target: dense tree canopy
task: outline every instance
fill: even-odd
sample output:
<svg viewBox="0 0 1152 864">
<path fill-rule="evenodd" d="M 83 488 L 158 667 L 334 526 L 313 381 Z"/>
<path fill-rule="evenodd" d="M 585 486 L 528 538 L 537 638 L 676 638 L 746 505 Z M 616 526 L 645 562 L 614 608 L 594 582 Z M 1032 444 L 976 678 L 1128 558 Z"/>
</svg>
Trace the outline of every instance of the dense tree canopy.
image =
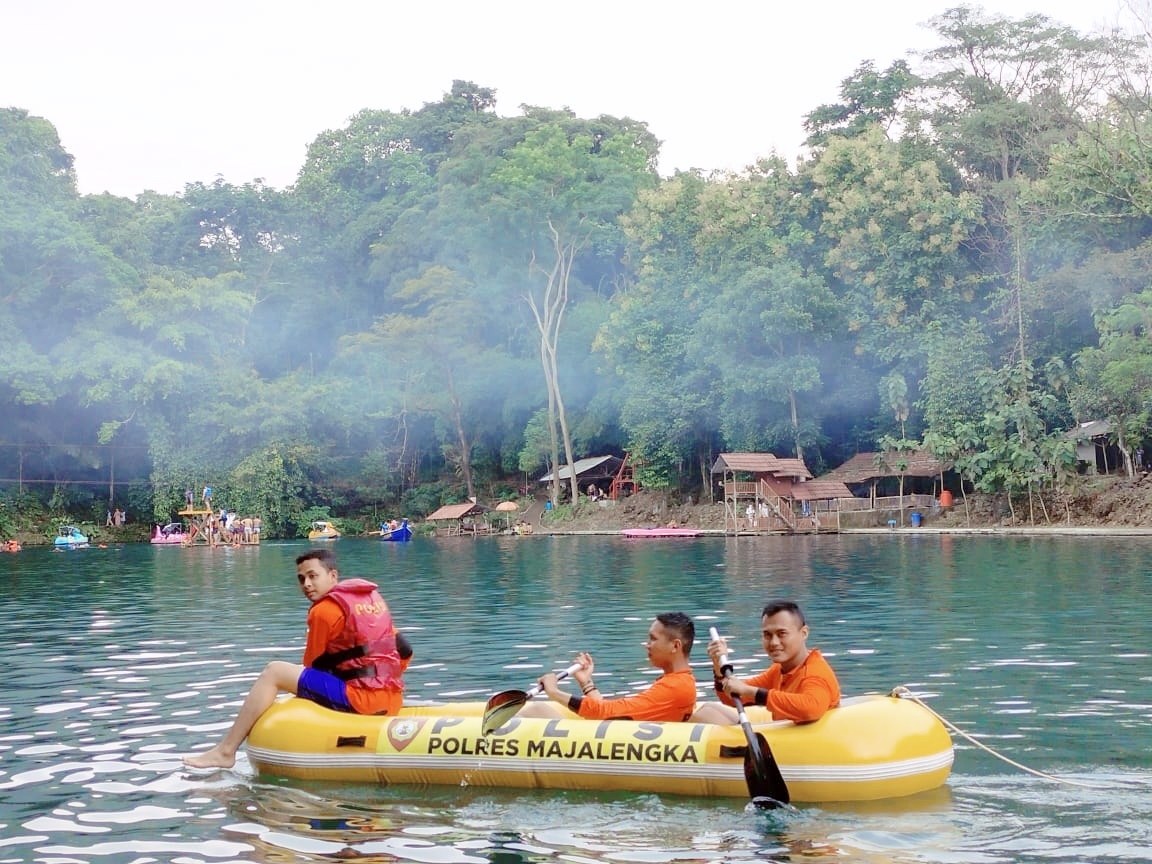
<svg viewBox="0 0 1152 864">
<path fill-rule="evenodd" d="M 72 162 L 50 121 L 13 107 L 0 115 L 0 478 L 57 481 L 39 490 L 59 504 L 106 497 L 102 478 L 146 481 L 133 494 L 161 520 L 177 508 L 186 487 L 212 483 L 221 499 L 261 510 L 272 528 L 289 534 L 317 507 L 351 514 L 387 506 L 418 515 L 443 502 L 498 494 L 502 484 L 539 476 L 556 464 L 603 452 L 630 453 L 647 485 L 688 488 L 707 483 L 706 468 L 718 450 L 763 449 L 803 457 L 816 473 L 880 442 L 919 442 L 955 459 L 977 487 L 1030 496 L 1066 482 L 1070 445 L 1062 432 L 1079 419 L 1110 419 L 1125 453 L 1147 438 L 1152 417 L 1149 257 L 1152 246 L 1152 100 L 1145 46 L 1118 34 L 1084 36 L 1039 15 L 1013 20 L 958 6 L 933 21 L 937 47 L 881 71 L 864 58 L 844 81 L 838 102 L 813 108 L 807 119 L 810 150 L 794 164 L 777 154 L 738 173 L 657 173 L 658 142 L 642 121 L 530 106 L 501 118 L 494 91 L 463 80 L 418 110 L 363 109 L 343 127 L 318 134 L 292 187 L 190 182 L 181 195 L 80 196 Z"/>
</svg>

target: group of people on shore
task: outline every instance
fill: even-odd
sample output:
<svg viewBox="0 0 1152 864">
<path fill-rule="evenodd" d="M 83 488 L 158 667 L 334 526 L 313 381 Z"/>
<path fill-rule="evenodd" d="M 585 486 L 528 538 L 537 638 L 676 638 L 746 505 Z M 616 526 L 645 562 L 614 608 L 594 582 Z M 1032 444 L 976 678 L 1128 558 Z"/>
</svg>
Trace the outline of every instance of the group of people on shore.
<svg viewBox="0 0 1152 864">
<path fill-rule="evenodd" d="M 812 723 L 841 702 L 837 677 L 818 649 L 807 648 L 808 625 L 798 604 L 782 599 L 766 604 L 760 615 L 762 643 L 772 662 L 768 669 L 743 680 L 723 673 L 722 660 L 729 653 L 726 640 L 720 637 L 707 643 L 719 702 L 697 705 L 697 685 L 689 660 L 695 637 L 694 621 L 682 612 L 661 613 L 651 622 L 645 646 L 649 663 L 663 673 L 643 693 L 615 698 L 604 698 L 594 680 L 595 663 L 590 652 L 577 653 L 572 676 L 581 693 L 566 692 L 553 672 L 538 679 L 549 700 L 528 703 L 519 714 L 529 717 L 560 718 L 574 714 L 582 718 L 737 724 L 736 701 L 767 707 L 773 718 Z M 396 714 L 403 705 L 403 675 L 413 656 L 412 644 L 396 628 L 388 606 L 374 583 L 361 579 L 340 579 L 333 551 L 313 548 L 296 558 L 297 580 L 309 603 L 307 639 L 301 664 L 272 660 L 251 687 L 230 729 L 212 749 L 183 759 L 192 768 L 232 768 L 238 750 L 259 719 L 281 692 L 289 692 L 334 710 L 360 714 Z"/>
</svg>

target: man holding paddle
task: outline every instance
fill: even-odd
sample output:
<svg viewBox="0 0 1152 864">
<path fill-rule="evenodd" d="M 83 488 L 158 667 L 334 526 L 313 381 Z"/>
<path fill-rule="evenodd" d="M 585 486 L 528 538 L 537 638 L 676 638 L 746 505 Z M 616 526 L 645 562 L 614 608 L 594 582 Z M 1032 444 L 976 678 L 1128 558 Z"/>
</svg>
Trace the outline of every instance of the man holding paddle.
<svg viewBox="0 0 1152 864">
<path fill-rule="evenodd" d="M 763 647 L 773 662 L 769 669 L 747 679 L 740 679 L 724 674 L 722 660 L 727 654 L 728 646 L 723 638 L 713 639 L 708 646 L 708 653 L 713 662 L 716 691 L 724 705 L 712 703 L 702 706 L 692 717 L 692 721 L 726 725 L 738 723 L 734 700 L 768 707 L 774 720 L 791 720 L 799 723 L 817 721 L 828 709 L 840 705 L 840 689 L 834 672 L 817 649 L 809 649 L 806 644 L 809 629 L 800 607 L 792 601 L 774 601 L 764 607 L 761 617 Z"/>
<path fill-rule="evenodd" d="M 604 699 L 593 681 L 594 661 L 587 651 L 578 655 L 570 673 L 582 689 L 582 696 L 571 695 L 559 688 L 557 674 L 549 673 L 540 678 L 539 685 L 552 702 L 559 703 L 584 719 L 629 719 L 639 721 L 686 721 L 693 712 L 696 701 L 696 684 L 688 659 L 695 635 L 692 619 L 680 612 L 658 614 L 652 622 L 645 645 L 649 662 L 664 673 L 648 689 L 638 695 L 611 699 Z M 519 713 L 522 717 L 560 718 L 565 715 L 551 703 L 530 703 Z"/>
</svg>

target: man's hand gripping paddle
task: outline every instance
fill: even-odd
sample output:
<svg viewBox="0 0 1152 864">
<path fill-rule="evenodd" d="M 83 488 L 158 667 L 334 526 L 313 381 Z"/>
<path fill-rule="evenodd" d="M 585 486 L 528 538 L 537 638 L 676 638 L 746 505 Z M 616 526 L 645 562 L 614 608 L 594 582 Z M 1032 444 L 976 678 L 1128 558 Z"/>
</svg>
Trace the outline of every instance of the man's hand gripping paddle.
<svg viewBox="0 0 1152 864">
<path fill-rule="evenodd" d="M 487 736 L 510 720 L 525 705 L 528 700 L 542 692 L 543 688 L 537 682 L 526 691 L 510 690 L 503 691 L 490 698 L 486 703 L 482 723 L 482 735 Z M 557 681 L 562 680 L 581 668 L 580 664 L 574 663 L 566 669 L 556 673 Z"/>
<path fill-rule="evenodd" d="M 745 778 L 753 804 L 762 809 L 773 809 L 787 804 L 790 799 L 789 791 L 765 738 L 754 730 L 746 715 L 741 699 L 733 696 L 739 721 L 748 743 L 744 764 Z M 735 668 L 724 653 L 720 657 L 722 678 L 730 678 Z M 720 639 L 717 629 L 713 626 L 710 630 L 711 640 Z"/>
</svg>

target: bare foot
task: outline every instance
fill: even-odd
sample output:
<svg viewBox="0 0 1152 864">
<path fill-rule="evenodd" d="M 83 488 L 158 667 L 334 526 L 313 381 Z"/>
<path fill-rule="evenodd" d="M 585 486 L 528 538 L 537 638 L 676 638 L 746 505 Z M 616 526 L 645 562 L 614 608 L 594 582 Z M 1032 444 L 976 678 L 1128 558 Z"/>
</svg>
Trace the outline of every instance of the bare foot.
<svg viewBox="0 0 1152 864">
<path fill-rule="evenodd" d="M 183 762 L 186 767 L 199 769 L 212 768 L 219 768 L 230 769 L 235 765 L 235 755 L 228 755 L 220 751 L 219 746 L 201 754 L 183 757 Z"/>
</svg>

